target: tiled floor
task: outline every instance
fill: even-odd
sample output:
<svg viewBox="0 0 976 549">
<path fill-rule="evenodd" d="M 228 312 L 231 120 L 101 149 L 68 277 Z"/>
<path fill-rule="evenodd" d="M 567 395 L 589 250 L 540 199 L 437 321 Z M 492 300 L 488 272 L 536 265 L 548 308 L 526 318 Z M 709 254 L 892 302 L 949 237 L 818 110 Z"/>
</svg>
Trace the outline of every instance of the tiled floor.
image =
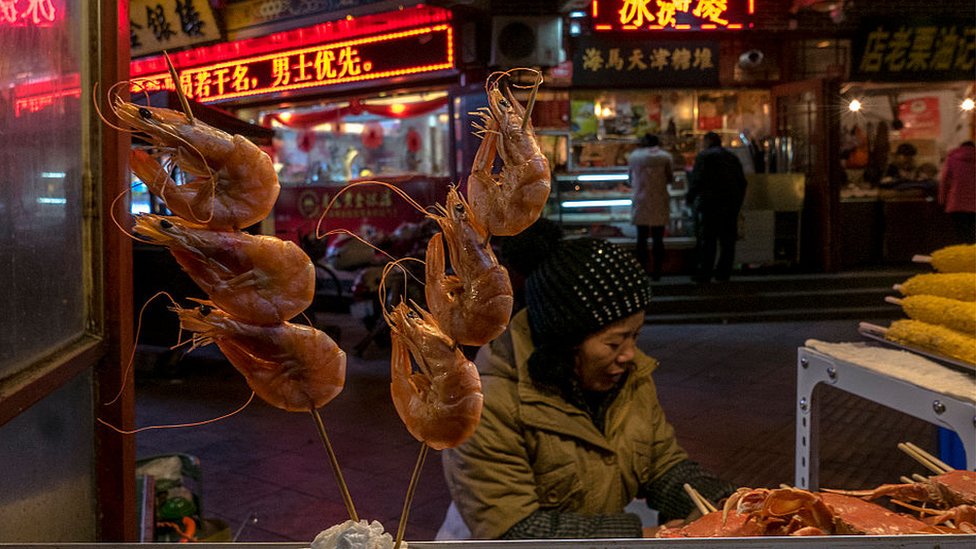
<svg viewBox="0 0 976 549">
<path fill-rule="evenodd" d="M 712 325 L 647 325 L 639 345 L 662 362 L 656 376 L 662 402 L 683 446 L 702 464 L 742 486 L 774 486 L 793 481 L 795 370 L 796 350 L 808 337 L 829 341 L 860 341 L 855 320 Z M 257 400 L 239 414 L 219 422 L 192 428 L 147 431 L 137 435 L 139 457 L 168 453 L 188 453 L 201 458 L 203 472 L 202 500 L 204 516 L 226 521 L 242 541 L 308 541 L 325 528 L 348 517 L 310 414 L 281 412 Z M 321 411 L 359 517 L 378 520 L 394 532 L 420 445 L 408 434 L 395 413 L 389 397 L 388 352 L 374 345 L 361 357 L 349 357 L 346 390 Z M 824 486 L 860 488 L 897 480 L 900 475 L 925 471 L 894 448 L 897 441 L 910 440 L 934 453 L 937 433 L 933 426 L 870 402 L 830 389 L 818 389 L 822 413 L 821 482 Z M 241 377 L 213 350 L 199 349 L 172 368 L 147 368 L 145 355 L 137 376 L 138 425 L 192 422 L 216 417 L 238 408 L 251 394 Z M 411 510 L 406 540 L 432 540 L 450 502 L 436 451 L 428 456 Z M 351 348 L 366 331 L 353 317 L 328 314 L 317 320 L 342 327 L 341 346 Z"/>
</svg>

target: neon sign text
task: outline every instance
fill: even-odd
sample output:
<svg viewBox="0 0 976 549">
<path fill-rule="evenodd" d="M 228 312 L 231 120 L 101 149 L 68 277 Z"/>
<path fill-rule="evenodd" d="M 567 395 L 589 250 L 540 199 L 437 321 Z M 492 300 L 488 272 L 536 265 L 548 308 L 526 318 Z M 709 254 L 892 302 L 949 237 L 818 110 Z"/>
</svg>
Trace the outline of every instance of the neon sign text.
<svg viewBox="0 0 976 549">
<path fill-rule="evenodd" d="M 40 27 L 51 26 L 59 18 L 60 12 L 55 6 L 53 0 L 0 0 L 0 26 L 36 26 Z"/>
<path fill-rule="evenodd" d="M 591 9 L 593 28 L 598 31 L 618 30 L 691 30 L 740 29 L 752 27 L 752 17 L 755 13 L 754 0 L 592 0 Z"/>
<path fill-rule="evenodd" d="M 384 78 L 453 68 L 453 29 L 448 23 L 398 32 L 278 52 L 199 67 L 180 69 L 180 85 L 187 97 L 203 103 L 249 96 Z M 176 89 L 169 74 L 161 73 L 135 79 L 133 90 Z"/>
</svg>

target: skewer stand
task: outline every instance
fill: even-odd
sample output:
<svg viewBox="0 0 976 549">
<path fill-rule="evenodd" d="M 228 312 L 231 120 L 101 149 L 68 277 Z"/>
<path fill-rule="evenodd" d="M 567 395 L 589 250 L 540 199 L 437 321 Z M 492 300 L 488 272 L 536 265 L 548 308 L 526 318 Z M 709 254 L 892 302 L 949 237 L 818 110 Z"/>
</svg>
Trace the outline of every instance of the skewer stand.
<svg viewBox="0 0 976 549">
<path fill-rule="evenodd" d="M 976 468 L 976 381 L 971 381 L 973 388 L 969 389 L 970 399 L 949 395 L 937 389 L 935 385 L 913 379 L 911 382 L 892 373 L 887 373 L 807 347 L 800 347 L 798 351 L 797 378 L 795 476 L 795 487 L 816 491 L 819 487 L 819 463 L 816 418 L 816 403 L 812 397 L 817 384 L 826 383 L 834 387 L 956 432 L 962 439 L 966 455 L 966 466 L 970 471 Z M 917 367 L 932 369 L 936 376 L 941 365 L 913 355 L 918 361 Z"/>
</svg>

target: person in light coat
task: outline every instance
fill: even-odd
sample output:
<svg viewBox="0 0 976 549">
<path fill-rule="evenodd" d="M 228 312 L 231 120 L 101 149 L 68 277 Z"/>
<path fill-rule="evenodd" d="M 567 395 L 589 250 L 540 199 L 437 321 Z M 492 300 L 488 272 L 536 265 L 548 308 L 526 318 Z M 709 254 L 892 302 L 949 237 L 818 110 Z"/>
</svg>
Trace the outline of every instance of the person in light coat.
<svg viewBox="0 0 976 549">
<path fill-rule="evenodd" d="M 652 375 L 659 363 L 635 347 L 650 298 L 650 282 L 630 252 L 603 240 L 583 238 L 536 246 L 541 263 L 527 277 L 525 291 L 527 307 L 514 316 L 507 332 L 480 350 L 476 359 L 482 378 L 484 406 L 480 424 L 470 439 L 441 455 L 452 504 L 441 532 L 469 530 L 471 538 L 488 539 L 641 537 L 649 534 L 638 515 L 624 510 L 637 498 L 646 499 L 646 505 L 658 511 L 661 522 L 685 518 L 695 509 L 683 486 L 686 482 L 715 503 L 732 493 L 734 488 L 703 469 L 681 448 L 659 402 Z"/>
<path fill-rule="evenodd" d="M 660 280 L 665 256 L 664 233 L 670 219 L 670 204 L 669 187 L 674 181 L 673 159 L 670 153 L 661 149 L 659 137 L 647 133 L 641 140 L 640 145 L 628 156 L 629 177 L 632 199 L 632 222 L 637 228 L 637 239 L 635 254 L 639 262 L 645 270 L 652 273 L 653 280 Z M 647 243 L 649 235 L 652 240 L 652 269 L 648 268 L 648 256 Z"/>
</svg>

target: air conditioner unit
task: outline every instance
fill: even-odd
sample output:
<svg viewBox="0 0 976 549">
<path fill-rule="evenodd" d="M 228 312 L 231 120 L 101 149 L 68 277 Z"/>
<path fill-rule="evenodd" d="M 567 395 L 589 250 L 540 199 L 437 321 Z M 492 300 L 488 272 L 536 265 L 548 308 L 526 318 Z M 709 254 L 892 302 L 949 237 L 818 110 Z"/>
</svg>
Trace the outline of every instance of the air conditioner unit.
<svg viewBox="0 0 976 549">
<path fill-rule="evenodd" d="M 565 59 L 562 44 L 562 19 L 558 16 L 495 16 L 492 20 L 492 41 L 489 65 L 494 67 L 507 68 L 540 66 L 545 67 L 558 65 Z"/>
</svg>

